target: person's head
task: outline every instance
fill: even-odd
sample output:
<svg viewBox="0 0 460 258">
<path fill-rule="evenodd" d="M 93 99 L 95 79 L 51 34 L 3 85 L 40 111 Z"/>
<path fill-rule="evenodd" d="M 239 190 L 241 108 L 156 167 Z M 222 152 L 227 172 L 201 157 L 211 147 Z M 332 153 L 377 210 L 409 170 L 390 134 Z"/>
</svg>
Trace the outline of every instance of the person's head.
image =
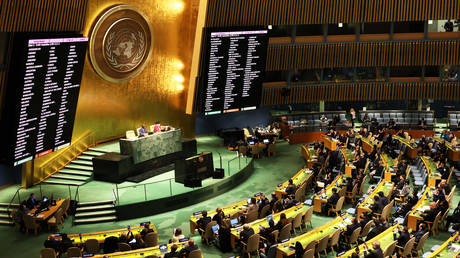
<svg viewBox="0 0 460 258">
<path fill-rule="evenodd" d="M 205 209 L 203 212 L 202 210 L 202 215 L 203 217 L 207 217 L 207 212 Z"/>
<path fill-rule="evenodd" d="M 435 209 L 436 207 L 436 202 L 431 202 L 429 206 L 431 210 L 432 209 Z"/>
<path fill-rule="evenodd" d="M 380 196 L 374 196 L 374 201 L 377 202 L 378 202 L 380 198 L 378 197 Z"/>
<path fill-rule="evenodd" d="M 269 225 L 272 229 L 275 225 L 275 224 L 274 220 L 270 219 L 269 221 Z"/>
<path fill-rule="evenodd" d="M 160 123 L 160 121 L 156 121 L 155 124 L 159 125 Z"/>
<path fill-rule="evenodd" d="M 217 214 L 221 214 L 222 212 L 222 208 L 218 207 L 217 209 L 216 207 L 216 212 Z"/>
<path fill-rule="evenodd" d="M 121 232 L 120 239 L 127 239 L 127 235 L 124 231 L 122 234 Z"/>
<path fill-rule="evenodd" d="M 379 193 L 378 191 L 378 196 L 381 198 L 385 197 L 384 196 L 384 194 L 381 190 Z"/>
<path fill-rule="evenodd" d="M 249 229 L 249 224 L 244 224 L 243 227 L 244 231 L 245 230 Z"/>
<path fill-rule="evenodd" d="M 175 232 L 175 236 L 177 236 L 182 235 L 182 231 L 181 228 L 176 228 Z"/>
<path fill-rule="evenodd" d="M 337 188 L 333 188 L 332 191 L 333 193 L 337 193 Z"/>
<path fill-rule="evenodd" d="M 33 193 L 31 193 L 30 196 L 31 199 L 34 199 L 35 198 L 35 194 Z"/>
<path fill-rule="evenodd" d="M 145 229 L 149 229 L 150 227 L 150 223 L 145 223 L 144 226 Z"/>
<path fill-rule="evenodd" d="M 141 126 L 144 130 L 146 128 L 145 125 L 146 124 L 142 124 Z"/>
<path fill-rule="evenodd" d="M 420 223 L 419 226 L 419 230 L 424 230 L 425 228 L 425 224 L 424 223 Z"/>
<path fill-rule="evenodd" d="M 380 243 L 378 241 L 374 241 L 372 245 L 373 247 L 373 249 L 377 249 L 380 248 Z"/>
<path fill-rule="evenodd" d="M 195 244 L 193 239 L 190 239 L 188 242 L 189 246 L 194 246 Z"/>
<path fill-rule="evenodd" d="M 54 241 L 55 239 L 55 237 L 52 233 L 48 238 L 48 240 Z"/>
<path fill-rule="evenodd" d="M 286 214 L 285 213 L 281 213 L 280 215 L 280 219 L 286 219 Z"/>
<path fill-rule="evenodd" d="M 404 232 L 408 232 L 408 228 L 409 227 L 405 226 L 401 228 L 401 231 Z"/>
<path fill-rule="evenodd" d="M 289 184 L 292 185 L 293 184 L 293 180 L 291 179 L 289 179 Z"/>
<path fill-rule="evenodd" d="M 253 196 L 251 199 L 251 204 L 256 204 L 256 200 Z"/>
<path fill-rule="evenodd" d="M 178 248 L 179 247 L 175 244 L 174 244 L 169 248 L 171 248 L 171 252 L 176 252 Z"/>
</svg>

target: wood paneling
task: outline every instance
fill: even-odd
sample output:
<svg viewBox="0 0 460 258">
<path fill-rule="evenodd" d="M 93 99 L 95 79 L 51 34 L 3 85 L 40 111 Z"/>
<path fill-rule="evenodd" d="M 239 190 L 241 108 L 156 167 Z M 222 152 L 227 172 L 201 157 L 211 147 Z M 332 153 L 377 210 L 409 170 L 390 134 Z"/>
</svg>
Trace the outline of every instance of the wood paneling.
<svg viewBox="0 0 460 258">
<path fill-rule="evenodd" d="M 290 87 L 290 94 L 287 96 L 282 96 L 281 92 L 284 87 L 280 85 L 280 87 L 264 87 L 262 97 L 262 105 L 266 106 L 284 104 L 304 103 L 322 100 L 329 101 L 351 101 L 374 100 L 410 100 L 425 99 L 460 100 L 460 83 L 426 82 L 392 82 L 390 83 L 354 83 L 335 85 L 314 85 Z"/>
<path fill-rule="evenodd" d="M 329 44 L 286 45 L 278 46 L 269 46 L 267 53 L 266 71 L 272 71 L 298 69 L 333 68 L 338 67 L 371 67 L 404 66 L 441 65 L 449 64 L 454 65 L 460 64 L 460 41 L 456 40 L 438 40 L 436 41 L 387 42 L 356 42 Z"/>
<path fill-rule="evenodd" d="M 460 6 L 457 0 L 209 0 L 207 14 L 206 27 L 241 26 L 295 24 L 322 24 L 343 22 L 347 23 L 368 22 L 411 21 L 452 19 L 457 18 L 460 11 Z"/>
<path fill-rule="evenodd" d="M 38 31 L 42 32 L 47 31 L 76 31 L 81 32 L 84 28 L 88 0 L 0 0 L 0 31 L 5 32 L 23 32 Z"/>
</svg>

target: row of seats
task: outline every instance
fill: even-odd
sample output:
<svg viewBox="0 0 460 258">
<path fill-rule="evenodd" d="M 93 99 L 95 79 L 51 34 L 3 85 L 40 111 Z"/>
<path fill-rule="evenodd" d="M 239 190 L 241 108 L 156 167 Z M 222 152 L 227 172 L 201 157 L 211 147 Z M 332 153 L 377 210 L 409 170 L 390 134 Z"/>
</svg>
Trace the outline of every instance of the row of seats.
<svg viewBox="0 0 460 258">
<path fill-rule="evenodd" d="M 435 122 L 435 120 L 432 113 L 407 113 L 397 112 L 399 113 L 393 112 L 383 112 L 375 113 L 367 112 L 370 119 L 374 118 L 380 123 L 388 123 L 392 119 L 399 125 L 417 125 L 422 118 L 426 121 L 426 125 L 433 126 Z M 366 113 L 361 112 L 360 115 L 361 120 L 363 120 Z"/>
<path fill-rule="evenodd" d="M 451 130 L 452 129 L 457 128 L 459 127 L 460 119 L 460 112 L 456 111 L 457 112 L 452 112 L 452 111 L 448 113 L 448 118 Z"/>
</svg>

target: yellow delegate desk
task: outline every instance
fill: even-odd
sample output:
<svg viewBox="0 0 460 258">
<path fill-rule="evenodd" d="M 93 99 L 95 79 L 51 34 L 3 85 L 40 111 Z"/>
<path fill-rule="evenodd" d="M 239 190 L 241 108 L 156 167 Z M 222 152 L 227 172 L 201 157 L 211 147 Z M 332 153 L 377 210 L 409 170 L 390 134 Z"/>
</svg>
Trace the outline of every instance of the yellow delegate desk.
<svg viewBox="0 0 460 258">
<path fill-rule="evenodd" d="M 324 135 L 322 135 L 322 139 L 321 139 L 324 143 L 325 148 L 330 149 L 328 150 L 335 151 L 337 149 L 337 145 L 339 142 L 339 141 L 328 136 Z"/>
<path fill-rule="evenodd" d="M 344 158 L 345 164 L 345 175 L 351 177 L 352 175 L 352 170 L 356 169 L 356 168 L 353 164 L 353 156 L 352 151 L 347 148 L 341 148 L 340 150 Z"/>
<path fill-rule="evenodd" d="M 429 157 L 425 156 L 422 156 L 421 158 L 423 162 L 427 169 L 428 187 L 435 187 L 437 182 L 441 180 L 441 174 L 438 172 L 437 167 L 433 160 Z"/>
<path fill-rule="evenodd" d="M 396 135 L 392 136 L 392 138 L 401 142 L 403 144 L 407 146 L 407 156 L 412 159 L 415 159 L 417 156 L 417 146 L 415 143 L 411 144 L 408 140 Z"/>
<path fill-rule="evenodd" d="M 381 154 L 381 158 L 385 166 L 384 180 L 387 181 L 391 181 L 391 176 L 394 175 L 396 174 L 392 172 L 393 170 L 392 168 L 394 165 L 393 159 L 386 154 Z"/>
<path fill-rule="evenodd" d="M 393 241 L 395 241 L 393 232 L 399 224 L 398 222 L 397 224 L 389 228 L 375 237 L 368 241 L 366 241 L 367 245 L 371 251 L 372 247 L 372 243 L 375 241 L 379 241 L 381 248 L 383 252 Z M 354 248 L 347 251 L 348 252 L 338 254 L 337 257 L 351 257 L 355 252 L 356 248 Z M 364 257 L 364 250 L 365 252 L 364 244 L 360 244 L 362 245 L 359 245 L 359 257 Z"/>
<path fill-rule="evenodd" d="M 314 211 L 320 213 L 321 213 L 322 209 L 321 208 L 322 204 L 327 202 L 327 200 L 332 194 L 332 190 L 333 188 L 337 188 L 337 192 L 339 192 L 341 188 L 344 184 L 344 178 L 349 176 L 343 176 L 345 175 L 341 174 L 336 177 L 332 183 L 328 185 L 325 189 L 321 190 L 321 192 L 315 195 L 313 203 L 314 203 Z M 323 193 L 326 193 L 326 197 L 324 199 L 322 196 Z"/>
<path fill-rule="evenodd" d="M 280 216 L 283 212 L 285 214 L 287 218 L 293 218 L 299 213 L 305 214 L 304 213 L 311 207 L 301 203 L 288 209 L 282 211 L 278 213 L 273 214 L 272 217 L 276 225 L 280 218 Z M 253 229 L 256 234 L 260 232 L 260 226 L 267 228 L 269 227 L 269 222 L 268 224 L 267 218 L 262 218 L 247 224 Z M 239 240 L 240 236 L 240 232 L 243 230 L 243 226 L 239 226 L 241 227 L 233 228 L 231 230 L 231 247 L 235 249 L 237 240 Z"/>
<path fill-rule="evenodd" d="M 362 143 L 362 147 L 365 152 L 370 153 L 372 152 L 374 147 L 374 143 L 372 143 L 369 139 L 362 136 L 358 134 L 356 134 L 356 137 L 361 139 Z M 377 144 L 376 142 L 375 144 Z"/>
<path fill-rule="evenodd" d="M 178 246 L 177 250 L 180 251 L 184 246 L 188 244 L 188 240 L 183 242 L 179 242 L 175 243 L 167 244 L 167 250 L 161 251 L 160 249 L 160 245 L 158 246 L 127 251 L 123 252 L 118 252 L 106 254 L 102 254 L 93 256 L 95 258 L 116 257 L 124 258 L 139 257 L 144 257 L 154 255 L 160 257 L 161 257 L 166 253 L 170 251 L 173 244 L 175 244 Z"/>
<path fill-rule="evenodd" d="M 309 147 L 306 145 L 302 145 L 301 148 L 301 153 L 305 160 L 307 164 L 307 167 L 310 168 L 314 165 L 312 164 L 318 163 L 317 156 L 313 148 Z"/>
<path fill-rule="evenodd" d="M 389 198 L 392 192 L 394 185 L 395 184 L 390 181 L 391 182 L 385 182 L 383 179 L 379 184 L 369 196 L 367 196 L 363 202 L 359 204 L 357 211 L 357 218 L 359 219 L 361 215 L 362 214 L 366 212 L 371 212 L 370 206 L 374 203 L 374 196 L 376 196 L 378 192 L 382 191 L 387 198 Z"/>
<path fill-rule="evenodd" d="M 277 249 L 277 258 L 286 257 L 295 254 L 295 245 L 297 241 L 301 243 L 304 249 L 311 241 L 318 241 L 328 234 L 330 237 L 338 230 L 345 230 L 346 226 L 352 224 L 352 216 L 348 214 L 344 214 L 343 216 L 338 217 L 331 221 L 304 234 L 298 236 L 293 238 L 286 242 L 278 244 Z"/>
<path fill-rule="evenodd" d="M 418 213 L 421 211 L 429 210 L 429 206 L 432 201 L 432 197 L 435 190 L 434 186 L 433 188 L 427 187 L 424 192 L 422 196 L 417 203 L 410 212 L 408 216 L 408 224 L 407 224 L 409 228 L 415 231 L 417 230 L 417 225 L 418 221 L 423 221 L 423 217 Z M 427 199 L 427 195 L 431 197 Z"/>
<path fill-rule="evenodd" d="M 432 137 L 432 139 L 440 143 L 443 143 L 443 141 L 448 149 L 448 156 L 452 161 L 456 162 L 460 160 L 460 148 L 453 146 L 448 142 L 438 137 Z"/>
<path fill-rule="evenodd" d="M 298 188 L 299 187 L 309 179 L 312 175 L 312 170 L 310 170 L 306 168 L 303 168 L 300 170 L 291 178 L 293 182 L 297 187 Z M 278 185 L 275 192 L 279 200 L 283 195 L 287 194 L 286 193 L 285 190 L 289 183 L 289 181 L 287 181 L 283 183 Z"/>
<path fill-rule="evenodd" d="M 436 257 L 445 258 L 460 257 L 460 245 L 458 237 L 459 237 L 459 232 L 456 232 L 454 236 L 451 237 L 432 253 L 428 256 L 428 258 L 432 258 Z M 451 247 L 449 249 L 449 243 L 451 243 Z"/>
<path fill-rule="evenodd" d="M 244 200 L 224 207 L 222 207 L 222 209 L 226 217 L 230 216 L 230 217 L 235 214 L 241 212 L 245 212 L 248 207 L 248 200 Z M 202 217 L 201 212 L 196 214 L 195 214 L 190 217 L 190 231 L 193 235 L 197 227 L 197 221 Z M 207 211 L 207 215 L 211 217 L 212 218 L 216 213 L 216 209 Z M 257 199 L 256 200 L 260 198 L 260 194 L 257 194 L 253 197 Z"/>
<path fill-rule="evenodd" d="M 98 240 L 99 243 L 104 243 L 104 240 L 109 237 L 113 236 L 118 237 L 123 233 L 128 233 L 128 228 L 123 228 L 119 229 L 116 229 L 104 231 L 88 233 L 74 234 L 68 235 L 68 238 L 71 239 L 74 245 L 79 246 L 84 244 L 86 240 L 90 239 L 94 239 Z M 135 235 L 139 233 L 143 230 L 144 226 L 132 226 L 134 227 L 130 227 L 131 233 L 132 231 L 134 236 Z M 150 224 L 150 228 L 154 230 L 154 232 L 158 232 L 155 226 L 151 223 Z M 59 240 L 59 236 L 55 236 L 58 238 Z"/>
</svg>

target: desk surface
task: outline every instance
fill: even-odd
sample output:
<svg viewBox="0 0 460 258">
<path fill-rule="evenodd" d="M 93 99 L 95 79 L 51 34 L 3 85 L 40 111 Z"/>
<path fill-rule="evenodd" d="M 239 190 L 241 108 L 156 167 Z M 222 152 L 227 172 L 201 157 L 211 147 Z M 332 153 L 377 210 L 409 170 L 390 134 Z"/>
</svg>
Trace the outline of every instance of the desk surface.
<svg viewBox="0 0 460 258">
<path fill-rule="evenodd" d="M 144 257 L 152 255 L 158 256 L 159 257 L 165 255 L 160 250 L 159 246 L 154 246 L 156 247 L 151 247 L 147 248 L 139 249 L 123 252 L 119 252 L 108 254 L 104 254 L 93 256 L 94 258 L 113 257 L 131 258 L 132 257 Z M 166 253 L 170 251 L 173 244 L 176 244 L 179 248 L 176 250 L 180 251 L 187 243 L 188 245 L 188 241 L 184 241 L 186 242 L 174 243 L 168 244 Z"/>
<path fill-rule="evenodd" d="M 300 235 L 296 237 L 292 238 L 287 242 L 278 244 L 277 251 L 280 254 L 286 256 L 293 255 L 295 252 L 295 245 L 298 240 L 304 248 L 312 241 L 317 241 L 327 235 L 331 236 L 335 232 L 340 229 L 344 230 L 346 226 L 352 223 L 351 219 L 352 215 L 346 214 L 345 215 L 338 217 L 331 221 L 304 234 Z"/>
<path fill-rule="evenodd" d="M 460 253 L 460 243 L 458 239 L 459 234 L 458 232 L 453 236 L 451 237 L 432 253 L 427 257 L 430 258 L 439 257 L 446 258 L 459 257 Z M 447 248 L 450 242 L 452 244 L 451 248 Z"/>
<path fill-rule="evenodd" d="M 109 237 L 113 236 L 118 237 L 123 233 L 128 233 L 128 229 L 126 228 L 119 228 L 121 229 L 116 229 L 104 231 L 85 233 L 68 235 L 68 237 L 72 240 L 75 245 L 79 245 L 84 244 L 86 240 L 91 239 L 95 239 L 99 241 L 101 243 L 103 243 L 106 238 Z M 134 235 L 141 232 L 144 227 L 145 226 L 134 226 L 130 228 Z M 154 230 L 154 232 L 158 232 L 154 224 L 150 224 L 150 228 Z M 81 239 L 80 237 L 81 234 Z"/>
<path fill-rule="evenodd" d="M 394 183 L 390 182 L 386 182 L 382 180 L 372 193 L 367 196 L 363 202 L 359 204 L 358 209 L 358 219 L 362 213 L 367 211 L 370 212 L 370 207 L 374 202 L 374 196 L 376 196 L 380 191 L 384 193 L 385 196 L 389 197 L 393 189 L 394 185 Z"/>
<path fill-rule="evenodd" d="M 411 143 L 406 139 L 396 135 L 393 135 L 392 138 L 397 140 L 404 144 L 405 145 L 409 148 L 411 149 L 415 149 L 417 148 L 417 144 L 413 143 Z"/>
<path fill-rule="evenodd" d="M 343 174 L 341 174 L 337 176 L 331 184 L 330 184 L 318 194 L 316 194 L 314 199 L 325 201 L 332 195 L 332 190 L 333 188 L 337 188 L 337 191 L 338 193 L 343 184 L 344 186 L 345 178 L 348 177 L 343 175 Z M 325 193 L 326 193 L 326 197 L 324 198 L 322 198 L 322 194 Z"/>
<path fill-rule="evenodd" d="M 305 182 L 308 178 L 312 176 L 312 170 L 310 170 L 306 168 L 302 168 L 291 178 L 294 184 L 298 187 Z M 285 194 L 285 190 L 289 183 L 289 181 L 285 181 L 285 182 L 277 186 L 276 191 L 277 192 L 283 194 Z"/>
<path fill-rule="evenodd" d="M 382 251 L 386 249 L 393 241 L 395 241 L 394 237 L 393 232 L 399 224 L 399 223 L 395 225 L 394 225 L 370 240 L 366 242 L 369 249 L 372 249 L 372 243 L 375 241 L 379 241 Z M 354 253 L 356 248 L 354 248 L 342 254 L 337 255 L 339 256 L 337 257 L 351 257 L 353 253 Z M 359 252 L 360 257 L 363 257 L 364 253 L 364 244 L 360 244 L 362 245 L 359 245 L 360 254 Z"/>
<path fill-rule="evenodd" d="M 60 200 L 58 200 L 56 201 L 56 205 L 52 206 L 49 206 L 49 210 L 44 211 L 40 212 L 37 216 L 33 216 L 36 210 L 38 210 L 35 208 L 31 210 L 30 210 L 28 214 L 32 216 L 36 220 L 37 220 L 41 221 L 46 220 L 52 216 L 58 209 L 60 207 L 61 207 L 64 201 L 64 199 Z"/>
</svg>

